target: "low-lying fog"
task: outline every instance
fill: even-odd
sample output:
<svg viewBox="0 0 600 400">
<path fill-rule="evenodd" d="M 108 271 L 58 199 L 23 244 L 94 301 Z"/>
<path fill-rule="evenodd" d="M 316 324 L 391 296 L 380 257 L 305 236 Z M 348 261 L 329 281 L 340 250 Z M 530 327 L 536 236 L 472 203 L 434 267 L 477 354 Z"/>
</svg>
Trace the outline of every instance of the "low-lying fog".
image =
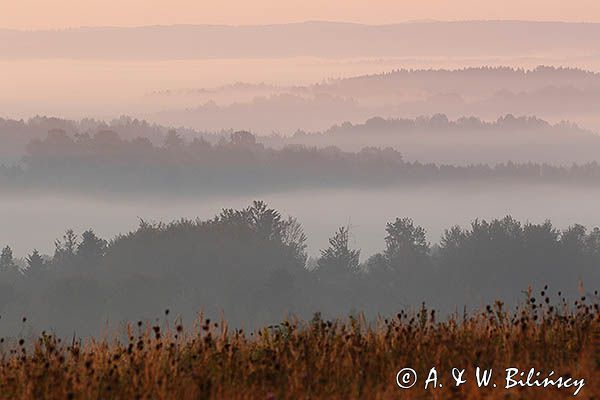
<svg viewBox="0 0 600 400">
<path fill-rule="evenodd" d="M 53 115 L 77 119 L 91 117 L 110 119 L 125 114 L 162 123 L 167 118 L 156 112 L 194 109 L 212 100 L 219 104 L 228 104 L 245 100 L 240 95 L 221 98 L 218 93 L 211 92 L 211 88 L 241 82 L 252 84 L 295 85 L 304 85 L 322 82 L 332 78 L 342 78 L 368 74 L 388 72 L 397 68 L 419 69 L 440 68 L 456 69 L 467 67 L 496 66 L 510 66 L 531 69 L 539 65 L 575 67 L 593 71 L 600 71 L 600 57 L 540 57 L 518 58 L 512 57 L 480 58 L 371 58 L 329 59 L 312 57 L 190 60 L 111 60 L 31 59 L 0 60 L 0 104 L 3 117 L 20 118 L 26 119 L 35 115 Z M 178 92 L 199 91 L 192 95 L 185 96 Z M 168 95 L 156 95 L 166 91 L 174 92 Z M 437 108 L 432 112 L 443 112 L 447 110 Z M 276 130 L 272 125 L 265 133 Z M 232 126 L 219 126 L 215 129 L 228 128 Z M 302 126 L 293 126 L 292 132 Z M 183 121 L 176 121 L 175 125 L 181 125 Z M 200 130 L 209 126 L 200 126 Z"/>
<path fill-rule="evenodd" d="M 108 199 L 43 195 L 19 196 L 4 195 L 0 197 L 0 245 L 11 245 L 17 257 L 23 257 L 34 248 L 51 255 L 53 251 L 53 241 L 61 236 L 67 228 L 72 228 L 78 233 L 91 227 L 101 236 L 108 239 L 137 227 L 139 220 L 168 222 L 182 217 L 207 219 L 212 217 L 225 207 L 240 208 L 247 206 L 253 199 L 261 199 L 284 214 L 298 217 L 308 237 L 309 254 L 315 256 L 327 243 L 327 239 L 339 226 L 350 225 L 354 246 L 362 249 L 362 259 L 382 249 L 385 223 L 399 217 L 410 217 L 425 228 L 432 243 L 438 243 L 443 230 L 455 224 L 466 226 L 475 218 L 487 218 L 502 217 L 509 214 L 521 221 L 542 222 L 549 218 L 557 228 L 564 228 L 578 222 L 589 228 L 600 225 L 599 188 L 568 187 L 552 185 L 514 185 L 470 186 L 441 185 L 382 190 L 336 190 L 300 191 L 256 196 L 193 198 L 148 198 Z"/>
</svg>

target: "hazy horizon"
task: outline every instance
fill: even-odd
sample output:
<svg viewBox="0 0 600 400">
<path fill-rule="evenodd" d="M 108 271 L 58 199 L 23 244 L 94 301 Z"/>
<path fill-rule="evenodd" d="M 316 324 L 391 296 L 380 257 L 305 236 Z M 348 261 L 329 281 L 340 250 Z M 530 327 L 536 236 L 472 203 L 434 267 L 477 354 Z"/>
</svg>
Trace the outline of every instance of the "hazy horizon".
<svg viewBox="0 0 600 400">
<path fill-rule="evenodd" d="M 399 2 L 388 0 L 377 0 L 366 4 L 358 0 L 321 2 L 314 0 L 305 1 L 289 0 L 284 3 L 271 0 L 259 0 L 250 4 L 236 0 L 229 0 L 217 3 L 203 4 L 189 0 L 154 0 L 150 2 L 139 0 L 125 0 L 115 4 L 107 4 L 99 0 L 88 0 L 84 2 L 74 2 L 67 0 L 54 0 L 41 3 L 34 0 L 23 0 L 0 12 L 0 28 L 50 29 L 86 26 L 128 26 L 172 24 L 208 24 L 249 25 L 331 20 L 357 23 L 380 24 L 427 20 L 528 20 L 584 22 L 600 22 L 600 6 L 594 0 L 573 0 L 566 7 L 563 1 L 555 0 L 527 0 L 523 1 L 509 0 L 501 3 L 479 2 L 471 0 L 458 0 L 450 4 L 441 0 L 406 0 Z"/>
<path fill-rule="evenodd" d="M 478 23 L 501 22 L 565 24 L 572 24 L 589 25 L 600 24 L 600 19 L 596 20 L 571 20 L 558 18 L 554 19 L 508 18 L 468 18 L 446 19 L 425 18 L 421 19 L 409 19 L 386 22 L 367 22 L 337 19 L 299 19 L 298 20 L 249 23 L 213 23 L 201 22 L 179 23 L 158 23 L 154 24 L 142 23 L 138 25 L 99 24 L 95 25 L 88 25 L 68 26 L 51 28 L 42 26 L 34 28 L 24 28 L 0 26 L 0 31 L 11 31 L 27 33 L 44 32 L 53 32 L 86 30 L 158 28 L 183 27 L 222 27 L 235 28 L 273 26 L 299 25 L 306 24 L 325 24 L 348 25 L 381 27 L 410 24 L 460 23 Z"/>
<path fill-rule="evenodd" d="M 267 25 L 212 26 L 196 25 L 143 26 L 138 28 L 97 28 L 37 31 L 0 31 L 0 115 L 17 119 L 43 115 L 75 119 L 92 117 L 108 120 L 125 114 L 159 123 L 202 130 L 245 129 L 267 134 L 274 132 L 290 134 L 297 130 L 323 130 L 333 124 L 347 121 L 356 123 L 374 116 L 407 117 L 444 113 L 453 118 L 469 115 L 490 119 L 509 113 L 535 115 L 554 123 L 569 120 L 589 129 L 600 130 L 600 118 L 592 111 L 599 94 L 575 82 L 546 80 L 544 85 L 506 87 L 502 81 L 490 76 L 486 85 L 489 91 L 473 96 L 472 90 L 479 82 L 465 80 L 461 86 L 415 86 L 406 81 L 394 86 L 394 93 L 375 84 L 366 95 L 360 90 L 338 91 L 320 84 L 332 81 L 387 73 L 400 69 L 459 69 L 468 67 L 497 66 L 532 69 L 540 65 L 577 68 L 600 73 L 600 23 L 576 23 L 493 21 L 465 22 L 418 22 L 383 25 L 321 22 Z M 263 84 L 274 88 L 226 93 L 218 88 L 239 82 L 254 85 Z M 559 99 L 563 92 L 572 100 L 566 103 Z M 546 95 L 555 84 L 559 85 L 554 94 Z"/>
</svg>

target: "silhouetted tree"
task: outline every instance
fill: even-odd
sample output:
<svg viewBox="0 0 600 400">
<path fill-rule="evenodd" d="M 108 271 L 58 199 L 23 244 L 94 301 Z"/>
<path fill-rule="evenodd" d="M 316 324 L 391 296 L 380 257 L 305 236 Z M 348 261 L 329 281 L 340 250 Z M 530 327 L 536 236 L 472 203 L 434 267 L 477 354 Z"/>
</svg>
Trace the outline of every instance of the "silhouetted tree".
<svg viewBox="0 0 600 400">
<path fill-rule="evenodd" d="M 7 270 L 14 268 L 15 268 L 15 262 L 13 257 L 13 253 L 12 249 L 8 246 L 7 246 L 2 249 L 2 250 L 0 254 L 0 269 Z"/>
<path fill-rule="evenodd" d="M 5 246 L 0 253 L 0 311 L 15 297 L 15 283 L 20 275 L 14 259 L 12 250 L 9 246 Z"/>
<path fill-rule="evenodd" d="M 82 235 L 82 240 L 77 247 L 77 256 L 85 268 L 86 265 L 91 266 L 95 266 L 99 264 L 106 251 L 107 243 L 106 241 L 96 236 L 96 235 L 92 229 L 85 231 Z"/>
<path fill-rule="evenodd" d="M 164 144 L 166 148 L 172 149 L 176 149 L 182 146 L 184 142 L 182 137 L 178 134 L 176 130 L 170 129 L 165 137 Z"/>
<path fill-rule="evenodd" d="M 288 217 L 288 219 L 283 223 L 281 235 L 281 241 L 289 250 L 293 259 L 297 260 L 301 265 L 306 266 L 307 258 L 306 250 L 307 246 L 307 237 L 299 221 L 293 217 Z"/>
<path fill-rule="evenodd" d="M 55 252 L 53 258 L 53 263 L 61 265 L 70 265 L 74 259 L 77 251 L 78 244 L 78 240 L 77 236 L 71 228 L 65 232 L 62 239 L 55 240 Z"/>
<path fill-rule="evenodd" d="M 43 271 L 45 267 L 45 262 L 37 249 L 34 249 L 32 253 L 26 258 L 27 268 L 26 272 L 29 276 L 36 275 Z"/>
<path fill-rule="evenodd" d="M 387 261 L 392 268 L 397 270 L 415 265 L 421 264 L 427 257 L 430 249 L 429 244 L 426 239 L 426 232 L 421 226 L 415 226 L 413 220 L 409 218 L 396 218 L 395 222 L 386 224 L 386 232 L 385 241 L 386 247 L 384 251 L 384 255 Z"/>
<path fill-rule="evenodd" d="M 319 275 L 331 277 L 339 277 L 349 273 L 354 273 L 358 272 L 360 254 L 360 250 L 351 249 L 349 246 L 349 227 L 340 227 L 336 233 L 329 240 L 329 247 L 321 251 L 321 256 L 317 262 Z"/>
</svg>

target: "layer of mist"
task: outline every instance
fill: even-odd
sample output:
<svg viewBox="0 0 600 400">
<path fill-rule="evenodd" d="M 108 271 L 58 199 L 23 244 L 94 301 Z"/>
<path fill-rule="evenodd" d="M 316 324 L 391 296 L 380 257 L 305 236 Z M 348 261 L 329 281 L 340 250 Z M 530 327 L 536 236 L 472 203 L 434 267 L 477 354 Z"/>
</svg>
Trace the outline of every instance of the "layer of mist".
<svg viewBox="0 0 600 400">
<path fill-rule="evenodd" d="M 148 115 L 151 120 L 168 125 L 182 125 L 198 129 L 211 130 L 227 127 L 235 129 L 247 129 L 262 133 L 275 132 L 290 136 L 295 130 L 314 131 L 323 130 L 345 121 L 356 123 L 374 116 L 413 118 L 428 114 L 443 113 L 450 118 L 473 116 L 485 119 L 496 119 L 499 115 L 516 114 L 536 115 L 553 123 L 569 120 L 592 130 L 600 130 L 600 121 L 596 111 L 600 102 L 600 74 L 579 69 L 539 66 L 533 69 L 516 69 L 505 67 L 489 68 L 394 70 L 390 72 L 330 80 L 313 85 L 293 86 L 238 84 L 212 88 L 160 91 L 152 94 L 152 100 L 173 102 L 166 110 Z M 186 103 L 190 106 L 178 109 L 174 105 Z M 194 102 L 202 104 L 194 107 Z"/>
<path fill-rule="evenodd" d="M 370 256 L 380 249 L 386 222 L 398 216 L 411 217 L 426 229 L 429 242 L 438 242 L 445 228 L 456 224 L 466 227 L 475 216 L 490 219 L 511 215 L 520 220 L 541 223 L 548 217 L 561 229 L 577 223 L 592 226 L 600 225 L 600 211 L 596 205 L 600 188 L 546 184 L 482 184 L 443 184 L 414 186 L 397 189 L 339 189 L 299 190 L 259 195 L 271 205 L 285 213 L 300 218 L 308 238 L 308 254 L 316 257 L 319 249 L 325 246 L 332 229 L 338 226 L 351 226 L 351 240 L 363 250 L 363 256 Z M 12 228 L 0 230 L 0 245 L 11 245 L 17 257 L 24 257 L 34 249 L 51 255 L 54 240 L 70 227 L 78 233 L 93 227 L 100 236 L 108 238 L 135 228 L 141 219 L 149 222 L 172 221 L 181 217 L 206 219 L 216 214 L 223 208 L 242 208 L 257 195 L 198 197 L 180 196 L 176 193 L 141 197 L 117 195 L 110 196 L 56 195 L 38 193 L 34 195 L 3 195 L 0 199 L 0 220 L 4 221 L 3 226 Z"/>
<path fill-rule="evenodd" d="M 85 165 L 107 157 L 120 160 L 121 164 L 139 164 L 144 159 L 154 164 L 164 164 L 164 157 L 173 157 L 173 152 L 184 154 L 196 164 L 210 162 L 197 157 L 202 154 L 215 155 L 220 152 L 225 158 L 218 157 L 223 161 L 237 156 L 235 149 L 254 156 L 247 163 L 256 162 L 280 153 L 279 161 L 286 162 L 291 153 L 301 153 L 296 160 L 306 159 L 308 153 L 320 152 L 321 156 L 342 151 L 354 153 L 389 148 L 401 153 L 404 161 L 459 165 L 505 163 L 509 161 L 521 163 L 542 163 L 554 165 L 584 164 L 597 161 L 600 139 L 598 135 L 569 122 L 552 124 L 535 117 L 516 117 L 509 114 L 491 122 L 468 116 L 451 121 L 444 113 L 412 119 L 387 119 L 375 117 L 356 124 L 346 122 L 321 132 L 298 131 L 290 137 L 279 135 L 260 136 L 244 131 L 223 130 L 216 132 L 179 128 L 175 129 L 126 117 L 106 122 L 100 120 L 86 119 L 79 121 L 42 117 L 23 120 L 0 119 L 0 163 L 9 166 L 22 161 L 30 165 L 49 162 L 56 165 L 64 162 L 63 158 L 75 157 L 78 164 Z M 184 160 L 172 160 L 178 164 Z"/>
</svg>

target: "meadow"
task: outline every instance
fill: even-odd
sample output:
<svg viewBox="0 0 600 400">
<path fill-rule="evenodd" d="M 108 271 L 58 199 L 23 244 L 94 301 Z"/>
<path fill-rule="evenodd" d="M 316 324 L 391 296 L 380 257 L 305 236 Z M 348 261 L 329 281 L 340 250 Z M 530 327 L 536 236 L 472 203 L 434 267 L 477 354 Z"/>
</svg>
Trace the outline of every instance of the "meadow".
<svg viewBox="0 0 600 400">
<path fill-rule="evenodd" d="M 558 375 L 586 380 L 577 397 L 589 399 L 600 397 L 600 314 L 598 300 L 583 297 L 572 303 L 561 297 L 555 305 L 550 300 L 547 288 L 538 294 L 527 293 L 528 300 L 509 312 L 500 301 L 475 313 L 458 313 L 439 321 L 435 312 L 423 306 L 413 312 L 400 311 L 397 315 L 370 321 L 360 315 L 329 321 L 316 314 L 311 320 L 303 321 L 291 318 L 278 324 L 247 332 L 229 327 L 225 320 L 212 321 L 199 314 L 195 328 L 184 328 L 179 319 L 167 310 L 163 316 L 154 320 L 133 322 L 117 336 L 82 340 L 75 337 L 66 340 L 44 331 L 38 338 L 21 337 L 1 339 L 0 398 L 36 399 L 40 398 L 97 399 L 384 399 L 449 399 L 560 399 L 573 397 L 574 388 L 517 387 L 506 390 L 501 384 L 501 377 L 492 379 L 499 387 L 478 388 L 473 373 L 476 367 L 491 369 L 500 376 L 504 368 L 513 367 L 525 371 L 534 368 L 546 374 L 552 369 Z M 406 367 L 414 368 L 420 379 L 412 389 L 401 390 L 396 383 L 396 373 Z M 424 379 L 431 367 L 436 367 L 442 387 L 424 389 Z M 450 372 L 454 368 L 465 369 L 466 382 L 456 388 Z"/>
</svg>

